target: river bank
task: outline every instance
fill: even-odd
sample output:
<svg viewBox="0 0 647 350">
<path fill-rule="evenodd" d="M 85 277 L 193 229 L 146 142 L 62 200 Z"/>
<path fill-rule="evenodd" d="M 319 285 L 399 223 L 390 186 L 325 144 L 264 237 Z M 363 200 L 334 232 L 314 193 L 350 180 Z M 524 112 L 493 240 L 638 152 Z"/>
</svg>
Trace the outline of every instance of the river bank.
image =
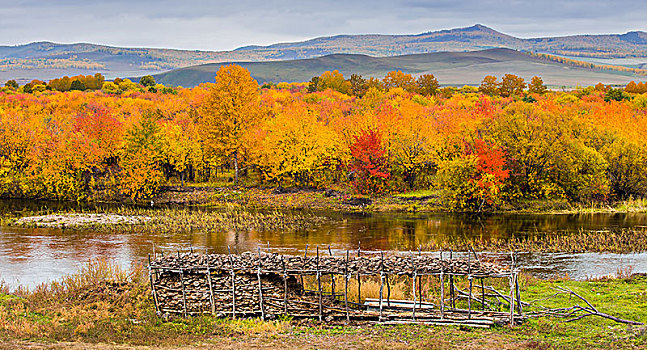
<svg viewBox="0 0 647 350">
<path fill-rule="evenodd" d="M 251 348 L 347 348 L 354 349 L 371 348 L 396 349 L 429 348 L 536 349 L 639 348 L 647 345 L 647 328 L 643 326 L 628 326 L 595 316 L 567 323 L 561 318 L 545 317 L 528 319 L 520 326 L 477 329 L 448 326 L 403 325 L 393 326 L 368 323 L 343 323 L 324 324 L 309 320 L 301 321 L 286 319 L 263 321 L 256 319 L 229 320 L 208 316 L 166 320 L 156 317 L 147 279 L 141 268 L 122 270 L 106 262 L 95 262 L 78 273 L 44 285 L 32 291 L 3 289 L 0 295 L 0 341 L 3 348 L 80 348 L 103 349 L 138 347 L 145 349 L 190 347 L 197 349 L 246 347 Z M 586 298 L 599 310 L 621 318 L 642 322 L 647 321 L 647 277 L 638 275 L 619 279 L 605 279 L 584 281 L 556 280 L 543 281 L 524 275 L 520 282 L 524 300 L 531 301 L 550 297 L 558 286 L 569 288 Z M 547 307 L 569 307 L 575 302 L 566 296 L 538 302 Z"/>
<path fill-rule="evenodd" d="M 171 186 L 166 188 L 151 201 L 156 205 L 217 207 L 236 206 L 254 209 L 277 209 L 320 210 L 367 212 L 447 212 L 452 211 L 444 204 L 440 190 L 427 190 L 377 196 L 366 196 L 356 195 L 340 189 L 250 187 L 187 187 Z M 610 202 L 602 201 L 583 203 L 571 203 L 564 199 L 554 200 L 521 200 L 509 203 L 494 211 L 487 213 L 535 213 L 558 214 L 591 213 L 647 213 L 647 199 L 632 199 Z"/>
</svg>

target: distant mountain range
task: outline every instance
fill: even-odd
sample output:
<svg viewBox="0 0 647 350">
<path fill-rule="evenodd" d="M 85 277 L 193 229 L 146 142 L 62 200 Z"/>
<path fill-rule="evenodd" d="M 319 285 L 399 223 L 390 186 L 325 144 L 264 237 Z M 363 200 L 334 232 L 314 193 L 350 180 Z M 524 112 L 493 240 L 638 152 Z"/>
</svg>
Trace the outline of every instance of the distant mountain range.
<svg viewBox="0 0 647 350">
<path fill-rule="evenodd" d="M 207 63 L 230 62 L 254 62 L 305 59 L 340 53 L 361 54 L 379 57 L 386 57 L 421 53 L 474 51 L 495 48 L 507 48 L 524 51 L 552 53 L 558 55 L 588 58 L 594 57 L 603 59 L 636 58 L 630 65 L 639 66 L 647 61 L 647 33 L 640 31 L 629 32 L 625 34 L 587 35 L 523 39 L 504 34 L 479 24 L 470 27 L 437 31 L 413 35 L 342 35 L 317 38 L 301 42 L 275 44 L 268 46 L 247 46 L 231 51 L 199 51 L 141 48 L 124 48 L 90 44 L 61 44 L 42 42 L 16 46 L 0 46 L 0 81 L 11 79 L 28 80 L 36 78 L 46 80 L 64 75 L 85 74 L 101 72 L 109 78 L 120 76 L 136 76 Z"/>
<path fill-rule="evenodd" d="M 514 50 L 497 48 L 470 52 L 444 52 L 382 57 L 352 54 L 334 54 L 315 58 L 292 60 L 257 62 L 231 62 L 247 68 L 254 78 L 260 82 L 304 82 L 329 70 L 338 70 L 348 78 L 353 72 L 366 77 L 383 77 L 388 71 L 399 70 L 413 74 L 433 73 L 443 85 L 478 85 L 486 74 L 500 77 L 507 73 L 512 73 L 524 77 L 528 82 L 534 74 L 541 76 L 545 82 L 552 87 L 590 85 L 600 82 L 607 84 L 625 84 L 632 80 L 645 80 L 645 78 L 622 72 L 587 68 L 555 62 Z M 231 63 L 213 63 L 182 68 L 155 75 L 157 81 L 166 85 L 191 87 L 204 82 L 213 82 L 215 74 L 222 65 Z"/>
</svg>

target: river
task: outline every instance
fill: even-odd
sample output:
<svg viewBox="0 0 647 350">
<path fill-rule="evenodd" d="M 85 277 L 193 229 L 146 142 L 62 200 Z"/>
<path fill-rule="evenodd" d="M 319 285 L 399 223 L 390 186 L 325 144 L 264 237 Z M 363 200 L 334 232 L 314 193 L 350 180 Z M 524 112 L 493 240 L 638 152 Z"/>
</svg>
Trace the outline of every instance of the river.
<svg viewBox="0 0 647 350">
<path fill-rule="evenodd" d="M 235 251 L 248 251 L 269 246 L 271 251 L 292 254 L 303 254 L 307 245 L 311 254 L 317 245 L 327 253 L 329 245 L 333 254 L 341 254 L 348 250 L 356 251 L 360 244 L 363 254 L 369 254 L 384 251 L 416 251 L 430 241 L 462 235 L 487 239 L 492 237 L 503 238 L 522 235 L 541 235 L 546 232 L 601 231 L 647 225 L 647 214 L 593 214 L 559 215 L 519 214 L 492 215 L 483 217 L 465 215 L 385 213 L 367 214 L 341 213 L 317 213 L 331 217 L 332 221 L 314 229 L 285 232 L 268 231 L 203 233 L 199 232 L 187 232 L 170 235 L 160 235 L 137 233 L 105 233 L 86 231 L 0 227 L 0 279 L 11 288 L 21 285 L 31 288 L 41 283 L 58 279 L 62 276 L 79 270 L 81 266 L 95 259 L 106 259 L 127 268 L 137 264 L 145 263 L 149 254 L 162 251 L 169 253 L 191 250 L 202 252 L 226 253 L 228 247 Z M 620 271 L 647 272 L 647 252 L 632 254 L 589 253 L 519 253 L 518 262 L 526 271 L 542 278 L 565 276 L 575 279 L 613 275 Z M 51 209 L 57 209 L 53 203 L 4 201 L 0 203 L 0 212 L 25 213 L 40 209 L 46 205 Z M 498 260 L 509 260 L 509 253 L 484 253 Z"/>
</svg>

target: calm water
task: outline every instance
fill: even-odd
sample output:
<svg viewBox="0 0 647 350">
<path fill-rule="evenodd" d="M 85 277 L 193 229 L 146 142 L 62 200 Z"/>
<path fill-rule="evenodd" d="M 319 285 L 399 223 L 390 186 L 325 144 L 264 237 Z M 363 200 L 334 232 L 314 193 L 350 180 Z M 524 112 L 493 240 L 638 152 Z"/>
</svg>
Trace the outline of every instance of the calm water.
<svg viewBox="0 0 647 350">
<path fill-rule="evenodd" d="M 483 217 L 443 214 L 378 214 L 368 215 L 329 213 L 333 221 L 315 229 L 281 233 L 269 231 L 247 232 L 223 232 L 206 234 L 197 232 L 171 235 L 155 235 L 136 233 L 116 234 L 64 231 L 56 229 L 27 229 L 11 227 L 0 227 L 0 278 L 11 287 L 22 285 L 31 287 L 76 271 L 84 264 L 93 259 L 104 258 L 115 262 L 124 267 L 144 263 L 153 250 L 169 253 L 188 250 L 226 253 L 228 245 L 239 251 L 255 250 L 260 246 L 267 247 L 268 243 L 273 251 L 291 254 L 302 254 L 308 244 L 312 253 L 315 245 L 326 251 L 329 245 L 334 254 L 342 254 L 346 249 L 356 250 L 360 242 L 363 251 L 368 253 L 389 250 L 405 251 L 416 250 L 430 241 L 460 236 L 494 237 L 501 238 L 524 235 L 540 235 L 544 232 L 560 232 L 564 234 L 579 230 L 606 230 L 647 225 L 647 214 L 531 215 L 498 215 Z M 614 274 L 621 268 L 635 272 L 647 272 L 647 253 L 633 254 L 542 254 L 520 254 L 520 264 L 530 272 L 541 277 L 564 275 L 577 279 Z M 34 211 L 46 206 L 52 207 L 53 203 L 0 202 L 0 212 Z M 508 254 L 490 254 L 502 261 L 509 259 Z"/>
</svg>

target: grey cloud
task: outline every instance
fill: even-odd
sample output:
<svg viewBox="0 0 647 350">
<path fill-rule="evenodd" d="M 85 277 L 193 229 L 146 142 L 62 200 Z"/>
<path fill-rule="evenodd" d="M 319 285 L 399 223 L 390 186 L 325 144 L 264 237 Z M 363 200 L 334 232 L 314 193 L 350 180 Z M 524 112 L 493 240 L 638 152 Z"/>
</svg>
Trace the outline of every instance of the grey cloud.
<svg viewBox="0 0 647 350">
<path fill-rule="evenodd" d="M 165 0 L 124 0 L 102 1 L 93 0 L 25 1 L 0 0 L 0 44 L 17 44 L 40 40 L 60 42 L 89 42 L 123 46 L 138 46 L 217 50 L 235 48 L 239 46 L 301 40 L 327 35 L 375 33 L 390 34 L 418 33 L 481 23 L 508 34 L 526 37 L 588 33 L 617 33 L 632 30 L 645 30 L 644 17 L 647 12 L 647 2 L 590 0 L 558 1 L 517 0 L 513 1 L 483 0 L 458 1 L 384 0 L 362 1 L 341 0 L 297 1 L 280 0 L 222 1 L 190 0 L 179 1 Z"/>
</svg>

